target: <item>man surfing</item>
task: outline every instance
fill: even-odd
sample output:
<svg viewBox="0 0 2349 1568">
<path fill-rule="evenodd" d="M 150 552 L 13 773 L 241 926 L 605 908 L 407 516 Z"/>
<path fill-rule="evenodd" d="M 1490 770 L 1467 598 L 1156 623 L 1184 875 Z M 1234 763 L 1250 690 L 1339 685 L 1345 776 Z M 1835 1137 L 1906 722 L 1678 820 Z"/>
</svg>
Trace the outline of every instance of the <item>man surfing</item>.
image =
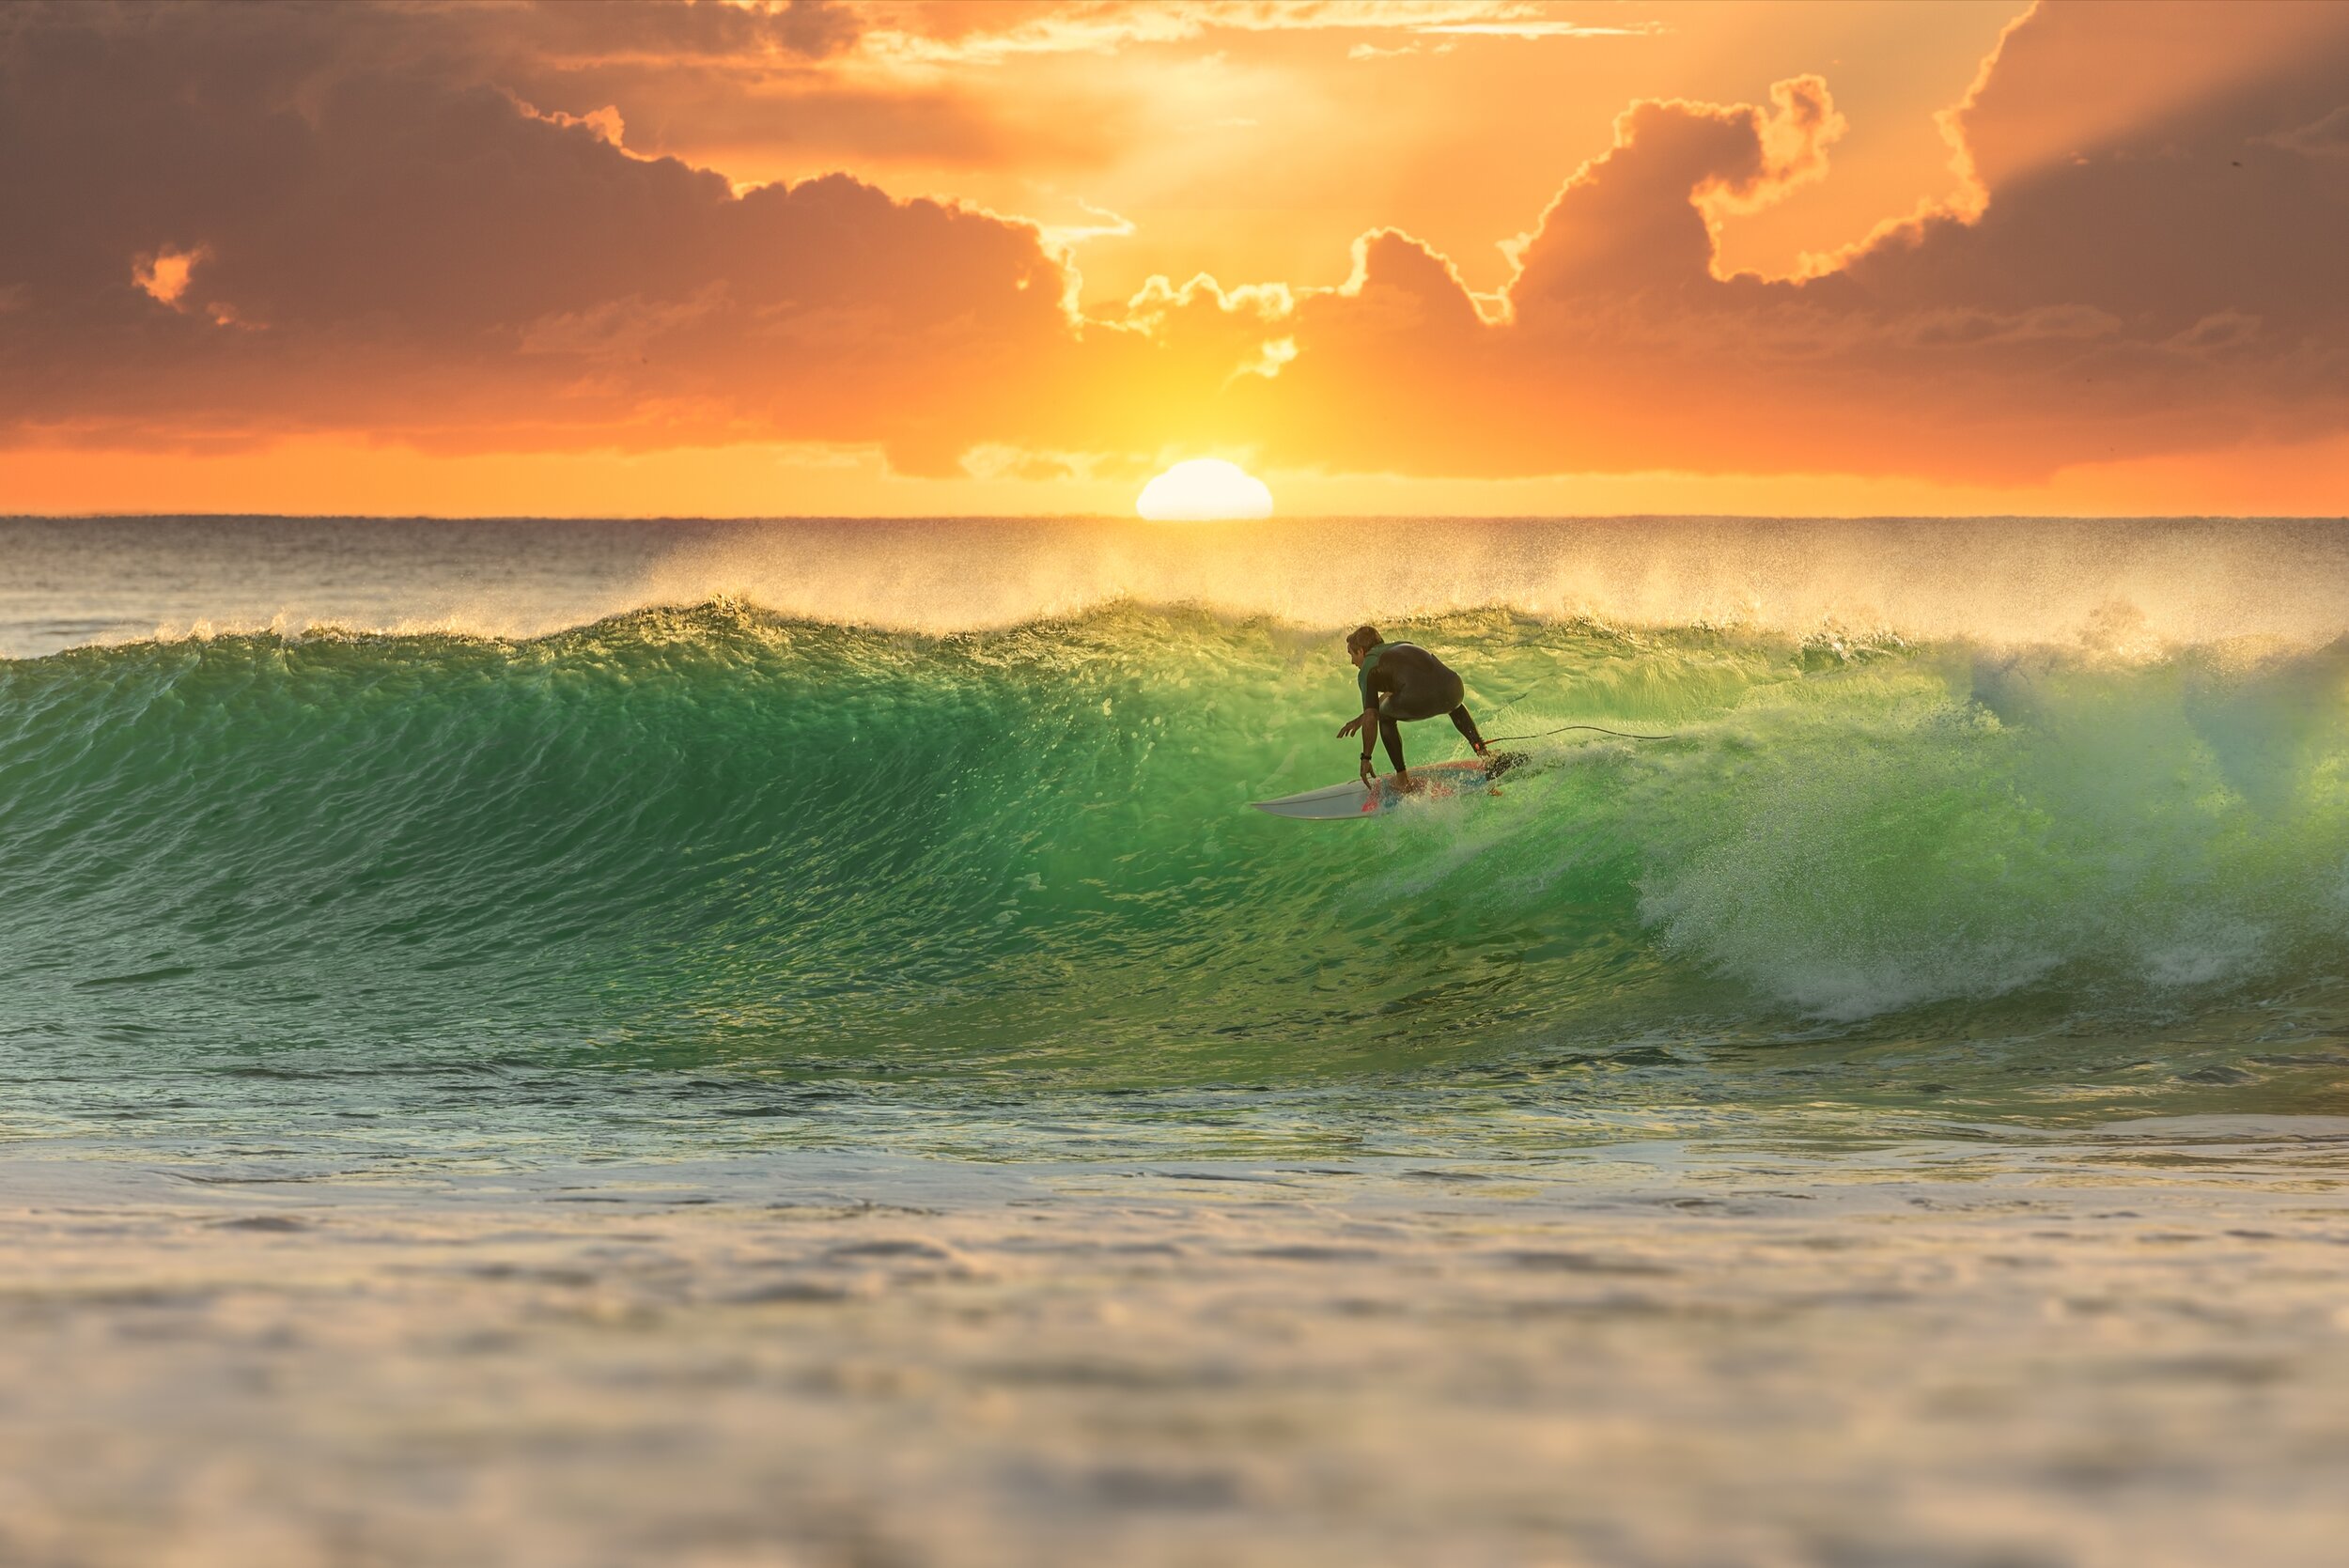
<svg viewBox="0 0 2349 1568">
<path fill-rule="evenodd" d="M 1413 788 L 1406 768 L 1398 723 L 1447 715 L 1481 758 L 1491 755 L 1464 703 L 1462 678 L 1425 649 L 1408 642 L 1387 643 L 1375 627 L 1365 625 L 1354 629 L 1346 642 L 1350 660 L 1357 668 L 1362 712 L 1340 729 L 1338 737 L 1361 734 L 1361 778 L 1365 788 L 1375 788 L 1372 743 L 1374 732 L 1383 742 L 1398 789 Z"/>
</svg>

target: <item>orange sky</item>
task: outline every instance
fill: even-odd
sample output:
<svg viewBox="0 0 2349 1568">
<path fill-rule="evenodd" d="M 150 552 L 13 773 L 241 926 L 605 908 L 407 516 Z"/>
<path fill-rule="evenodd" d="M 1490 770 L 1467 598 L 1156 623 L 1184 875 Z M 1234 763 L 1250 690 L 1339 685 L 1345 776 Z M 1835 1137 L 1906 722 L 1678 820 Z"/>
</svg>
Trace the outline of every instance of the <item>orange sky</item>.
<svg viewBox="0 0 2349 1568">
<path fill-rule="evenodd" d="M 1532 0 L 831 5 L 11 6 L 0 17 L 0 511 L 660 514 L 1125 512 L 1148 474 L 1185 456 L 1234 458 L 1295 512 L 2349 513 L 2349 7 L 2240 4 L 1549 4 Z"/>
</svg>

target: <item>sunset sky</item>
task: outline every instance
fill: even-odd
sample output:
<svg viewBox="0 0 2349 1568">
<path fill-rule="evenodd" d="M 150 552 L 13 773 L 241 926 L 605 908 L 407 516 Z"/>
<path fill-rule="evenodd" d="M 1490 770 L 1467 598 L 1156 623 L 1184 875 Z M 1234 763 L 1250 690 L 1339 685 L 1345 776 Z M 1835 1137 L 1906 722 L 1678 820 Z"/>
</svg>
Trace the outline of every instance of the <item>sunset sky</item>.
<svg viewBox="0 0 2349 1568">
<path fill-rule="evenodd" d="M 1264 478 L 1283 513 L 2349 513 L 2349 5 L 2022 4 L 2017 0 L 1758 5 L 1459 0 L 913 3 L 11 6 L 0 9 L 0 512 L 204 511 L 658 515 L 1129 513 L 1144 481 L 1179 459 L 1221 457 Z"/>
</svg>

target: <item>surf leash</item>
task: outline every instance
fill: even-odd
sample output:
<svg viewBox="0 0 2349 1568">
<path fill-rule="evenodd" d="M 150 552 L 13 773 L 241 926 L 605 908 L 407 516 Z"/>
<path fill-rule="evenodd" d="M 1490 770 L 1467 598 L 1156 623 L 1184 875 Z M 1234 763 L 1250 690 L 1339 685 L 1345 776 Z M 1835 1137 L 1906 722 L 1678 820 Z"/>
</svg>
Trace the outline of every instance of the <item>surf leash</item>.
<svg viewBox="0 0 2349 1568">
<path fill-rule="evenodd" d="M 1568 724 L 1558 728 L 1526 735 L 1485 737 L 1487 746 L 1541 738 L 1571 731 L 1589 731 L 1620 737 L 1644 741 L 1653 741 L 1677 738 L 1676 735 L 1645 735 L 1624 732 L 1589 724 Z"/>
</svg>

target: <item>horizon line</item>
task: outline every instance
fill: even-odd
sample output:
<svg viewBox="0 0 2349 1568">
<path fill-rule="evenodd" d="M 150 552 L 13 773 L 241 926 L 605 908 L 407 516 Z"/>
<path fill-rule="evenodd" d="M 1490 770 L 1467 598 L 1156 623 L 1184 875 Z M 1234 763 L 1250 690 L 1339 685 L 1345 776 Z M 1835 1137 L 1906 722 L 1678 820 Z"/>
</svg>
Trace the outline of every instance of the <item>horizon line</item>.
<svg viewBox="0 0 2349 1568">
<path fill-rule="evenodd" d="M 1825 522 L 2039 521 L 2046 522 L 2349 522 L 2349 512 L 2223 513 L 1821 512 L 1812 513 L 1672 512 L 1505 513 L 1443 512 L 1296 513 L 1252 519 L 1154 520 L 1128 514 L 1097 512 L 978 513 L 416 513 L 89 510 L 70 512 L 0 512 L 0 523 L 114 521 L 466 522 L 806 523 L 810 522 L 963 523 L 1109 522 L 1174 530 L 1235 528 L 1284 523 L 1369 521 L 1578 522 L 1671 521 Z"/>
</svg>

